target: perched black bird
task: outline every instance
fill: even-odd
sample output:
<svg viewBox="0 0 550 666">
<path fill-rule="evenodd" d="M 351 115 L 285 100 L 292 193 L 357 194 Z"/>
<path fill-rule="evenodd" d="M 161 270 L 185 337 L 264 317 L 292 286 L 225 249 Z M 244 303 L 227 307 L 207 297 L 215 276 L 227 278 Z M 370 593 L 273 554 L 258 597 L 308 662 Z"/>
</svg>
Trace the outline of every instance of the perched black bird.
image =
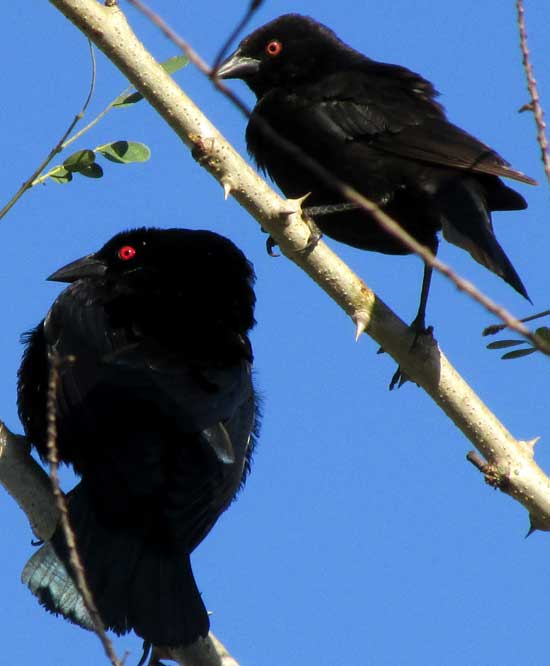
<svg viewBox="0 0 550 666">
<path fill-rule="evenodd" d="M 337 240 L 362 249 L 391 254 L 409 254 L 409 250 L 384 230 L 364 210 L 337 210 L 345 200 L 341 194 L 297 160 L 261 125 L 261 120 L 343 182 L 348 183 L 399 222 L 416 239 L 436 253 L 440 229 L 447 240 L 469 251 L 472 257 L 505 280 L 524 297 L 528 298 L 525 287 L 494 235 L 490 213 L 495 210 L 517 210 L 527 208 L 523 197 L 503 184 L 499 175 L 534 185 L 535 181 L 510 167 L 497 153 L 448 121 L 432 84 L 404 67 L 375 62 L 343 43 L 331 30 L 308 17 L 290 13 L 273 20 L 248 36 L 218 70 L 218 77 L 243 79 L 258 98 L 246 131 L 247 148 L 261 170 L 267 171 L 287 197 L 297 198 L 311 192 L 306 204 L 312 207 L 314 221 L 325 234 Z M 425 329 L 425 308 L 432 272 L 426 265 L 419 311 L 413 324 L 417 331 Z"/>
<path fill-rule="evenodd" d="M 192 573 L 189 556 L 209 532 L 247 477 L 254 440 L 256 400 L 251 378 L 252 350 L 247 334 L 254 324 L 253 269 L 240 250 L 227 239 L 209 231 L 143 228 L 117 234 L 101 250 L 65 266 L 48 279 L 71 283 L 56 299 L 46 317 L 30 334 L 19 374 L 18 405 L 26 433 L 43 460 L 47 458 L 46 405 L 49 369 L 53 355 L 59 360 L 59 386 L 56 398 L 57 444 L 60 460 L 71 465 L 82 480 L 69 494 L 69 514 L 89 586 L 105 626 L 120 634 L 131 630 L 154 645 L 185 645 L 208 633 L 209 619 Z M 51 541 L 38 550 L 26 566 L 22 578 L 47 609 L 89 629 L 93 625 L 70 576 L 65 538 L 59 526 Z"/>
</svg>

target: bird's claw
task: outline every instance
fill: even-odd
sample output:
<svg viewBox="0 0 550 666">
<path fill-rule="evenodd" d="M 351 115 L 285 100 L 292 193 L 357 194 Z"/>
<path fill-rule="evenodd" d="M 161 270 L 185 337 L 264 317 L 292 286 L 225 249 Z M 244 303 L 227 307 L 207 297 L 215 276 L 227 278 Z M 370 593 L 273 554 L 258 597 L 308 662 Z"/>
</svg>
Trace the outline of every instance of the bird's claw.
<svg viewBox="0 0 550 666">
<path fill-rule="evenodd" d="M 413 352 L 417 346 L 421 337 L 428 336 L 433 342 L 433 326 L 426 327 L 424 321 L 418 321 L 415 319 L 408 328 L 414 335 L 413 340 L 409 348 L 409 352 Z M 391 391 L 395 388 L 400 388 L 407 382 L 412 381 L 404 371 L 399 366 L 393 375 L 389 385 L 389 390 Z M 381 346 L 376 353 L 379 354 L 385 353 L 384 349 Z"/>
<path fill-rule="evenodd" d="M 267 240 L 266 241 L 266 250 L 269 256 L 272 257 L 278 257 L 281 255 L 280 254 L 274 251 L 274 248 L 278 246 L 278 244 L 272 236 L 268 236 Z"/>
</svg>

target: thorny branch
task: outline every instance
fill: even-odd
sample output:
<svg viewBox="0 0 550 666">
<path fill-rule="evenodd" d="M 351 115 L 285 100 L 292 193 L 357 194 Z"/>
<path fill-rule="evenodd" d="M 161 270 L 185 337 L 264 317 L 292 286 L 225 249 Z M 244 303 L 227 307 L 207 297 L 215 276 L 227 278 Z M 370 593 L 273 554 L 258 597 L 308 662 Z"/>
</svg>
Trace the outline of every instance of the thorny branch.
<svg viewBox="0 0 550 666">
<path fill-rule="evenodd" d="M 533 111 L 537 128 L 537 137 L 541 152 L 541 157 L 547 179 L 550 183 L 550 155 L 547 137 L 546 136 L 546 125 L 534 74 L 533 68 L 527 43 L 527 36 L 523 0 L 517 0 L 516 4 L 518 17 L 518 22 L 520 37 L 520 46 L 522 54 L 522 59 L 527 81 L 528 90 L 531 98 L 531 103 L 526 107 Z M 520 111 L 524 110 L 523 106 Z"/>
<path fill-rule="evenodd" d="M 306 168 L 312 171 L 332 187 L 339 190 L 346 199 L 369 213 L 383 229 L 397 238 L 413 253 L 418 255 L 424 262 L 448 278 L 457 288 L 470 296 L 502 321 L 509 328 L 515 331 L 530 341 L 532 345 L 544 354 L 550 354 L 550 347 L 504 308 L 485 295 L 471 282 L 461 277 L 449 266 L 437 258 L 430 249 L 418 242 L 402 227 L 375 204 L 351 187 L 337 178 L 296 146 L 277 133 L 260 117 L 255 121 L 288 152 L 289 156 L 298 161 Z M 184 52 L 192 63 L 213 82 L 214 86 L 225 96 L 249 119 L 251 112 L 247 105 L 224 84 L 216 75 L 216 69 L 209 66 L 185 39 L 176 33 L 163 19 L 140 0 L 126 0 L 139 10 L 162 31 L 165 36 Z"/>
</svg>

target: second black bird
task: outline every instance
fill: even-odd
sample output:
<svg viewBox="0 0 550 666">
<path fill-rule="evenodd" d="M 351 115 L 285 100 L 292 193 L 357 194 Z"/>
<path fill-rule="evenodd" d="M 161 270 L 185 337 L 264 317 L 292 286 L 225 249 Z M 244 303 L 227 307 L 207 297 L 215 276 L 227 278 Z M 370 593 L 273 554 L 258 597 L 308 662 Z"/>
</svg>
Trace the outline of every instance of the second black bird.
<svg viewBox="0 0 550 666">
<path fill-rule="evenodd" d="M 59 385 L 55 401 L 56 443 L 60 460 L 72 466 L 82 480 L 69 494 L 69 514 L 88 584 L 105 626 L 120 634 L 132 630 L 150 644 L 174 646 L 187 644 L 208 633 L 209 619 L 191 570 L 190 555 L 215 524 L 247 477 L 254 440 L 256 401 L 251 378 L 252 350 L 247 335 L 254 323 L 253 270 L 244 256 L 229 240 L 209 231 L 139 229 L 115 235 L 102 249 L 57 271 L 49 279 L 72 284 L 56 299 L 44 321 L 30 333 L 19 375 L 18 405 L 25 432 L 43 460 L 47 457 L 47 389 L 52 359 L 59 359 Z M 22 577 L 44 606 L 89 629 L 93 623 L 69 574 L 68 551 L 60 526 L 51 540 L 31 558 Z"/>
<path fill-rule="evenodd" d="M 430 82 L 404 67 L 374 61 L 343 43 L 333 32 L 309 17 L 289 13 L 274 20 L 249 35 L 218 71 L 220 78 L 241 78 L 258 97 L 246 131 L 247 147 L 260 169 L 268 172 L 287 197 L 297 198 L 311 192 L 306 204 L 328 214 L 312 215 L 317 225 L 328 236 L 358 248 L 390 254 L 409 254 L 409 250 L 360 209 L 328 213 L 334 206 L 347 202 L 340 192 L 291 155 L 282 143 L 264 128 L 262 121 L 341 181 L 348 184 L 380 206 L 417 240 L 436 253 L 438 230 L 449 241 L 467 250 L 474 259 L 502 278 L 524 297 L 528 298 L 524 284 L 493 234 L 491 211 L 523 209 L 527 206 L 522 196 L 502 183 L 500 175 L 533 185 L 535 181 L 510 167 L 497 153 L 447 120 L 442 107 L 436 100 L 438 94 Z M 425 308 L 432 271 L 426 265 L 419 311 L 414 323 L 417 330 L 425 328 Z"/>
</svg>

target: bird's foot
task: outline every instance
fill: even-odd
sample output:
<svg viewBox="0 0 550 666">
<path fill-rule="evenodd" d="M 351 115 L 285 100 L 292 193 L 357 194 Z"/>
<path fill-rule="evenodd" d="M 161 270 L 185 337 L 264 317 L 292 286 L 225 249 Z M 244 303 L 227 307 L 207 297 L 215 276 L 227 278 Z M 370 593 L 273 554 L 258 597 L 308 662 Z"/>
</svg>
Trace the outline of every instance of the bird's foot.
<svg viewBox="0 0 550 666">
<path fill-rule="evenodd" d="M 306 216 L 304 218 L 309 228 L 309 236 L 304 247 L 297 251 L 301 254 L 307 254 L 313 250 L 322 237 L 322 233 L 313 220 Z M 270 235 L 266 241 L 266 250 L 270 257 L 278 257 L 281 255 L 273 250 L 278 246 L 277 241 Z"/>
<path fill-rule="evenodd" d="M 413 334 L 413 340 L 409 348 L 409 352 L 414 351 L 421 339 L 426 336 L 433 341 L 433 326 L 426 327 L 423 318 L 421 321 L 418 318 L 413 321 L 409 327 L 409 329 Z M 407 381 L 412 381 L 402 369 L 400 365 L 393 375 L 390 382 L 389 387 L 390 391 L 396 388 L 401 388 Z M 379 354 L 386 352 L 381 346 L 377 352 Z"/>
<path fill-rule="evenodd" d="M 304 218 L 308 226 L 309 230 L 309 236 L 303 248 L 298 252 L 301 254 L 307 254 L 311 252 L 316 247 L 318 243 L 322 238 L 323 234 L 312 218 L 305 214 Z"/>
<path fill-rule="evenodd" d="M 279 245 L 271 235 L 267 237 L 266 244 L 266 250 L 269 256 L 272 257 L 279 257 L 280 255 L 279 253 L 275 252 L 274 248 L 275 248 Z"/>
</svg>

